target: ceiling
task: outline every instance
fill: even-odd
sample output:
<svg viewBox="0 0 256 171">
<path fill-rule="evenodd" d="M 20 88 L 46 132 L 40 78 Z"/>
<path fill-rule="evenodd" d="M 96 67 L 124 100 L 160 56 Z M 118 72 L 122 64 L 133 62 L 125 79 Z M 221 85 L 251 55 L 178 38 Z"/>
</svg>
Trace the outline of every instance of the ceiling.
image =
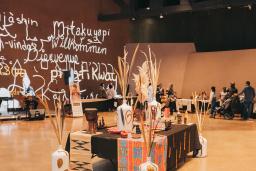
<svg viewBox="0 0 256 171">
<path fill-rule="evenodd" d="M 120 13 L 113 13 L 111 10 L 106 13 L 100 13 L 97 18 L 101 21 L 106 21 L 126 19 L 144 18 L 157 16 L 162 15 L 170 15 L 174 13 L 178 13 L 192 11 L 198 11 L 225 8 L 242 7 L 246 7 L 250 8 L 256 4 L 255 0 L 112 0 L 120 9 Z"/>
</svg>

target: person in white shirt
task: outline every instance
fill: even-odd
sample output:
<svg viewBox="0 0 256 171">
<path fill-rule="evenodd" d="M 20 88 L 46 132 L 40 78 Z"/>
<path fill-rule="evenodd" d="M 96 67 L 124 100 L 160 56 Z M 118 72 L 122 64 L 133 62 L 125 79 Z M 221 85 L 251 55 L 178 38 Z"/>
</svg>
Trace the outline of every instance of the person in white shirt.
<svg viewBox="0 0 256 171">
<path fill-rule="evenodd" d="M 107 88 L 106 93 L 107 99 L 109 99 L 107 102 L 107 107 L 109 111 L 113 111 L 114 107 L 114 98 L 116 95 L 116 91 L 114 89 L 113 85 L 109 84 L 108 86 L 108 90 Z"/>
<path fill-rule="evenodd" d="M 217 103 L 216 92 L 216 88 L 213 86 L 212 85 L 210 95 L 209 102 L 211 105 L 211 117 L 215 117 L 215 110 Z"/>
<path fill-rule="evenodd" d="M 110 84 L 109 83 L 108 88 L 106 92 L 107 96 L 107 99 L 113 99 L 115 97 L 116 93 L 112 85 Z"/>
<path fill-rule="evenodd" d="M 149 83 L 148 90 L 148 101 L 147 99 L 148 103 L 149 103 L 153 101 L 154 97 L 153 92 L 153 88 L 151 84 L 152 83 Z"/>
<path fill-rule="evenodd" d="M 221 93 L 220 94 L 220 105 L 222 105 L 226 99 L 227 93 L 227 88 L 225 87 L 223 87 L 223 89 Z"/>
</svg>

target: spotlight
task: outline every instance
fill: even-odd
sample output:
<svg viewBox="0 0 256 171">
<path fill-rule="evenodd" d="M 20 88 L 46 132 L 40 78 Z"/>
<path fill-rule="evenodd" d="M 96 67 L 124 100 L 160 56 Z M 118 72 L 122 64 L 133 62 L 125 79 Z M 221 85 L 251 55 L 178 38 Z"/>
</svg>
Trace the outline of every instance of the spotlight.
<svg viewBox="0 0 256 171">
<path fill-rule="evenodd" d="M 148 10 L 150 10 L 150 7 L 145 8 Z"/>
<path fill-rule="evenodd" d="M 159 17 L 161 19 L 165 18 L 164 17 L 162 14 L 162 12 Z"/>
<path fill-rule="evenodd" d="M 233 8 L 231 6 L 227 6 L 227 9 L 230 10 Z"/>
<path fill-rule="evenodd" d="M 252 6 L 249 4 L 243 7 L 250 9 L 248 10 L 252 10 Z"/>
</svg>

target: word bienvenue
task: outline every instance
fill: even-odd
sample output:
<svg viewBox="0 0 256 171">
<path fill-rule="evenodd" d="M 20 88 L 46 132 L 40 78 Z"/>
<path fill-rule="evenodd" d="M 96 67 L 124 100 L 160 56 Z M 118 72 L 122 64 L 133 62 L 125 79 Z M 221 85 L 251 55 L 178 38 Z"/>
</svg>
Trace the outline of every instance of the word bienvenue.
<svg viewBox="0 0 256 171">
<path fill-rule="evenodd" d="M 87 28 L 84 23 L 76 23 L 73 21 L 69 22 L 59 21 L 52 21 L 52 32 L 40 37 L 37 34 L 37 30 L 40 26 L 40 22 L 35 19 L 23 16 L 24 14 L 17 15 L 11 12 L 0 12 L 0 52 L 6 49 L 11 49 L 23 51 L 22 56 L 12 57 L 8 57 L 8 59 L 12 59 L 7 63 L 6 57 L 0 54 L 0 76 L 13 76 L 14 82 L 7 88 L 11 91 L 13 91 L 17 88 L 23 88 L 15 82 L 18 76 L 23 76 L 26 71 L 26 65 L 34 65 L 34 73 L 31 77 L 40 79 L 42 83 L 41 87 L 36 88 L 36 91 L 41 91 L 46 97 L 46 91 L 54 93 L 61 93 L 65 94 L 64 90 L 57 91 L 57 92 L 51 89 L 51 85 L 57 82 L 62 76 L 62 71 L 73 69 L 74 71 L 75 81 L 79 83 L 83 80 L 108 81 L 112 82 L 117 86 L 117 78 L 112 65 L 104 63 L 90 61 L 92 62 L 84 61 L 79 59 L 79 54 L 75 53 L 89 53 L 94 54 L 107 55 L 107 49 L 104 45 L 104 43 L 110 36 L 110 29 L 97 29 Z M 49 70 L 51 75 L 49 80 L 45 80 L 44 76 L 39 74 L 38 70 Z M 58 53 L 55 53 L 54 49 L 57 49 Z M 24 34 L 20 35 L 22 32 L 23 27 Z M 63 49 L 63 53 L 58 51 Z M 87 90 L 81 90 L 82 93 Z"/>
</svg>

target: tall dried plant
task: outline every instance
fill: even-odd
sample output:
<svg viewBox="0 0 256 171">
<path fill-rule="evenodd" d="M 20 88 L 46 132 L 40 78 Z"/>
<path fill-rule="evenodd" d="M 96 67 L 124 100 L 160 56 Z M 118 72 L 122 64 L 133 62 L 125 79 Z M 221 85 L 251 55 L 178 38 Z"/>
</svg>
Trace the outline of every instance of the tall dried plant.
<svg viewBox="0 0 256 171">
<path fill-rule="evenodd" d="M 139 66 L 137 67 L 139 72 L 138 74 L 133 74 L 134 78 L 135 86 L 135 90 L 138 95 L 138 98 L 141 104 L 142 102 L 142 104 L 147 100 L 148 96 L 148 91 L 149 79 L 149 75 L 148 71 L 149 71 L 148 65 L 148 61 L 144 61 L 146 62 L 143 62 L 142 66 Z"/>
<path fill-rule="evenodd" d="M 143 51 L 140 52 L 145 56 L 146 60 L 142 65 L 141 67 L 138 67 L 139 72 L 138 74 L 134 74 L 135 88 L 136 91 L 138 95 L 138 99 L 142 104 L 146 101 L 148 94 L 148 86 L 150 82 L 153 88 L 153 93 L 154 97 L 156 94 L 157 87 L 160 71 L 160 65 L 161 61 L 158 63 L 155 55 L 151 50 L 150 46 L 148 46 L 148 54 Z M 146 112 L 149 117 L 148 129 L 145 129 L 143 119 L 141 119 L 141 121 L 142 133 L 147 153 L 149 157 L 152 149 L 152 145 L 154 140 L 155 133 L 154 132 L 155 129 L 154 125 L 158 125 L 153 123 L 157 122 L 153 120 L 152 116 L 152 112 L 150 108 L 146 108 Z"/>
<path fill-rule="evenodd" d="M 148 55 L 146 52 L 142 51 L 141 52 L 145 57 L 148 62 L 148 66 L 149 80 L 152 86 L 153 90 L 153 95 L 155 96 L 156 94 L 159 77 L 160 71 L 161 59 L 157 64 L 157 61 L 155 53 L 152 51 L 150 46 L 148 44 Z"/>
<path fill-rule="evenodd" d="M 197 123 L 200 134 L 202 133 L 204 122 L 205 117 L 207 113 L 209 105 L 208 102 L 206 105 L 206 100 L 203 99 L 201 102 L 202 102 L 201 105 L 201 110 L 199 107 L 199 99 L 198 101 L 199 95 L 195 92 L 193 93 L 192 94 L 193 98 L 193 102 L 195 106 L 196 115 L 197 119 Z"/>
<path fill-rule="evenodd" d="M 128 53 L 126 49 L 124 47 L 124 56 L 122 57 L 119 56 L 118 59 L 118 70 L 115 69 L 115 71 L 117 75 L 119 82 L 120 87 L 122 96 L 123 96 L 123 99 L 126 99 L 127 89 L 129 83 L 129 79 L 131 72 L 131 70 L 133 66 L 135 59 L 139 46 L 139 43 L 136 47 L 132 56 L 131 62 L 129 63 L 127 59 Z"/>
<path fill-rule="evenodd" d="M 42 98 L 38 95 L 37 96 L 37 97 L 40 101 L 43 106 L 44 106 L 46 114 L 49 116 L 50 120 L 51 123 L 55 134 L 58 142 L 58 145 L 61 145 L 62 143 L 63 138 L 64 120 L 65 118 L 63 114 L 62 113 L 62 105 L 60 97 L 57 98 L 59 99 L 54 100 L 55 116 L 54 118 L 50 112 L 49 106 L 47 100 Z"/>
</svg>

